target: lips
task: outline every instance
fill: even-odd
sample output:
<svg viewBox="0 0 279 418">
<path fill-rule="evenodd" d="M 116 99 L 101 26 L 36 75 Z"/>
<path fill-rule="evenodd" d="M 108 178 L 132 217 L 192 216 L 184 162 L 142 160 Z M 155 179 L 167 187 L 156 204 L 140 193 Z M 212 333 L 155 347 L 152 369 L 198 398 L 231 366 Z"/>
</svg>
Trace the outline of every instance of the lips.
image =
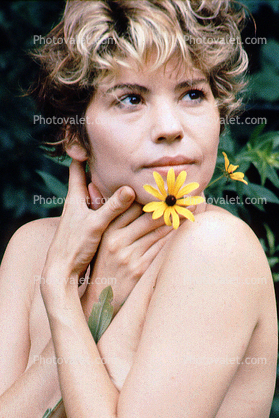
<svg viewBox="0 0 279 418">
<path fill-rule="evenodd" d="M 144 168 L 150 168 L 154 170 L 152 171 L 157 171 L 161 174 L 167 174 L 168 170 L 171 168 L 173 168 L 176 175 L 180 173 L 183 170 L 188 171 L 191 165 L 195 164 L 195 160 L 188 158 L 190 157 L 180 156 L 175 156 L 173 157 L 165 156 L 150 163 L 144 166 Z"/>
</svg>

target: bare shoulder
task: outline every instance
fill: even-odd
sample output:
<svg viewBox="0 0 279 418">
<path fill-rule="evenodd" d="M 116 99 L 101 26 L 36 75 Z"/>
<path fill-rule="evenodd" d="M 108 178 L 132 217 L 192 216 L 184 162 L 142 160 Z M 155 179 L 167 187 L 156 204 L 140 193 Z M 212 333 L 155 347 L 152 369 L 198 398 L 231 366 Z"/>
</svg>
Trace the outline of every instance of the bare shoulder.
<svg viewBox="0 0 279 418">
<path fill-rule="evenodd" d="M 182 249 L 186 246 L 191 246 L 191 254 L 196 260 L 202 256 L 203 262 L 207 261 L 214 264 L 216 261 L 220 264 L 225 264 L 229 262 L 234 262 L 235 269 L 240 262 L 244 272 L 247 265 L 252 266 L 251 264 L 255 263 L 252 271 L 256 270 L 256 266 L 261 266 L 261 270 L 257 272 L 263 271 L 270 276 L 268 263 L 265 254 L 257 237 L 253 231 L 244 221 L 225 210 L 212 207 L 208 210 L 195 216 L 195 222 L 184 222 L 174 236 L 171 245 L 178 254 L 183 253 L 183 260 L 186 256 Z"/>
<path fill-rule="evenodd" d="M 224 210 L 209 210 L 195 216 L 195 222 L 185 221 L 174 235 L 169 243 L 168 256 L 163 263 L 157 281 L 158 287 L 175 289 L 178 293 L 182 284 L 185 291 L 182 296 L 188 299 L 188 291 L 195 289 L 197 296 L 200 292 L 205 300 L 209 294 L 213 298 L 236 299 L 243 304 L 239 304 L 239 310 L 244 305 L 249 306 L 251 315 L 255 324 L 265 314 L 268 303 L 274 313 L 275 302 L 273 281 L 267 258 L 257 237 L 250 227 L 243 221 Z M 174 282 L 173 277 L 180 278 Z"/>
<path fill-rule="evenodd" d="M 36 242 L 47 239 L 47 238 L 52 239 L 54 233 L 58 225 L 60 218 L 58 217 L 54 217 L 50 218 L 44 218 L 35 220 L 27 223 L 23 225 L 16 231 L 11 240 L 12 243 L 14 240 L 18 240 L 27 239 L 29 243 Z"/>
<path fill-rule="evenodd" d="M 6 282 L 8 278 L 13 277 L 13 282 L 17 286 L 21 283 L 26 287 L 26 280 L 32 276 L 40 273 L 50 244 L 59 222 L 59 218 L 46 218 L 30 222 L 24 225 L 17 230 L 12 237 L 8 245 L 1 264 L 1 281 Z M 32 291 L 32 285 L 29 290 Z"/>
<path fill-rule="evenodd" d="M 41 253 L 45 253 L 45 249 L 49 247 L 54 234 L 59 222 L 59 218 L 45 218 L 33 221 L 23 225 L 15 232 L 10 241 L 8 245 L 3 259 L 3 263 L 5 264 L 7 258 L 15 256 L 22 258 L 28 255 L 28 259 L 30 256 L 33 249 L 36 256 L 40 256 Z"/>
</svg>

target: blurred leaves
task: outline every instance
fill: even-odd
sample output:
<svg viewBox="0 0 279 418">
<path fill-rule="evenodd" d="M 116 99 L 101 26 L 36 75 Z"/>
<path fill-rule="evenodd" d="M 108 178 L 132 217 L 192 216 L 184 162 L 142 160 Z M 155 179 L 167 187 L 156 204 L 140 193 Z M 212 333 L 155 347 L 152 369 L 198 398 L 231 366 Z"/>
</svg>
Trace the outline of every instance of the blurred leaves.
<svg viewBox="0 0 279 418">
<path fill-rule="evenodd" d="M 278 192 L 279 184 L 278 169 L 279 171 L 279 132 L 276 131 L 264 132 L 265 124 L 256 127 L 252 132 L 245 146 L 239 149 L 228 128 L 221 140 L 216 169 L 213 177 L 213 181 L 219 177 L 223 167 L 224 162 L 220 152 L 225 151 L 228 155 L 229 159 L 232 163 L 240 166 L 238 170 L 247 173 L 248 181 L 248 186 L 236 181 L 226 181 L 224 178 L 220 181 L 215 183 L 204 191 L 208 201 L 223 207 L 233 213 L 234 215 L 239 216 L 249 223 L 249 214 L 251 205 L 255 206 L 258 210 L 264 212 L 268 202 L 275 204 L 279 204 Z M 275 245 L 276 237 L 266 222 L 264 223 L 265 235 L 261 238 L 261 242 L 266 253 L 273 273 L 274 280 L 278 280 L 278 275 L 277 271 L 279 259 L 279 245 Z M 249 171 L 252 165 L 257 171 L 260 184 L 249 181 Z M 226 201 L 223 197 L 227 195 L 231 196 Z"/>
<path fill-rule="evenodd" d="M 55 177 L 49 173 L 38 170 L 37 169 L 37 173 L 41 176 L 45 183 L 47 188 L 52 193 L 57 197 L 62 199 L 66 198 L 67 192 L 67 185 L 64 184 Z"/>
<path fill-rule="evenodd" d="M 279 100 L 279 63 L 278 59 L 279 55 L 279 42 L 271 39 L 265 44 L 263 44 L 260 53 L 260 64 L 262 69 L 251 77 L 251 82 L 250 86 L 252 97 L 253 95 L 255 99 L 273 102 Z"/>
<path fill-rule="evenodd" d="M 245 196 L 252 198 L 265 198 L 267 202 L 279 204 L 279 200 L 275 193 L 267 187 L 265 187 L 267 179 L 273 184 L 275 188 L 279 188 L 279 179 L 277 171 L 279 167 L 279 131 L 263 133 L 265 126 L 264 124 L 256 127 L 252 132 L 245 146 L 239 149 L 239 146 L 232 136 L 228 127 L 220 142 L 216 168 L 213 180 L 218 177 L 223 170 L 224 160 L 220 152 L 226 152 L 231 163 L 239 165 L 238 171 L 245 172 L 249 171 L 251 165 L 253 165 L 257 171 L 260 179 L 261 185 L 249 181 L 247 185 L 240 184 L 236 181 L 226 182 L 218 182 L 206 189 L 207 196 L 213 196 L 218 197 L 222 196 L 224 191 L 232 191 L 240 197 L 241 205 L 245 202 Z M 263 210 L 263 205 L 260 203 L 253 203 L 258 209 Z M 240 206 L 238 215 L 241 216 L 241 210 Z M 230 210 L 229 206 L 227 209 Z"/>
<path fill-rule="evenodd" d="M 0 210 L 0 227 L 2 239 L 0 249 L 0 260 L 5 245 L 13 232 L 19 225 L 35 218 L 53 215 L 50 209 L 34 203 L 34 195 L 49 196 L 49 189 L 37 171 L 51 172 L 67 181 L 67 170 L 47 159 L 40 149 L 41 141 L 50 131 L 49 127 L 33 123 L 33 115 L 37 113 L 34 100 L 24 94 L 35 77 L 38 70 L 37 66 L 28 55 L 28 51 L 35 46 L 34 35 L 45 35 L 57 20 L 64 7 L 64 1 L 1 1 L 0 6 L 0 139 L 1 147 L 0 170 L 1 181 L 0 196 L 1 205 Z"/>
<path fill-rule="evenodd" d="M 260 241 L 269 261 L 269 264 L 273 272 L 273 277 L 275 282 L 279 282 L 279 271 L 278 267 L 279 261 L 279 245 L 276 245 L 275 236 L 275 235 L 271 230 L 267 224 L 264 224 L 264 225 L 266 232 L 266 237 L 261 239 L 260 240 Z"/>
</svg>

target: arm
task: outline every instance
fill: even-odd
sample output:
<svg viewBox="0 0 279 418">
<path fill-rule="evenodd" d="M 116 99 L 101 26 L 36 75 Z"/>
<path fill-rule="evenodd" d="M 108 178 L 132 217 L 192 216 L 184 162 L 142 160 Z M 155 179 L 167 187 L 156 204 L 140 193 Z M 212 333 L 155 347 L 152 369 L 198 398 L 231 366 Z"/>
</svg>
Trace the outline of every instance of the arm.
<svg viewBox="0 0 279 418">
<path fill-rule="evenodd" d="M 268 266 L 259 244 L 247 226 L 229 215 L 201 214 L 194 225 L 183 224 L 173 240 L 168 259 L 160 271 L 155 292 L 150 304 L 135 360 L 120 395 L 110 380 L 105 368 L 100 362 L 99 354 L 81 314 L 78 301 L 73 289 L 69 290 L 69 296 L 63 299 L 66 306 L 70 307 L 70 315 L 66 316 L 64 310 L 50 301 L 50 289 L 45 289 L 47 307 L 57 356 L 85 358 L 88 365 L 59 366 L 59 375 L 68 416 L 93 417 L 154 417 L 160 413 L 160 417 L 181 416 L 214 417 L 217 412 L 239 366 L 237 360 L 225 365 L 218 361 L 208 364 L 201 359 L 215 359 L 221 358 L 242 359 L 259 320 L 260 292 L 259 286 L 252 287 L 245 283 L 245 277 L 270 277 Z M 239 284 L 233 285 L 222 281 L 227 277 L 239 277 Z M 202 360 L 198 364 L 190 359 Z M 80 336 L 77 340 L 77 329 Z"/>
<path fill-rule="evenodd" d="M 118 417 L 125 418 L 148 417 L 159 415 L 164 418 L 169 416 L 206 418 L 215 417 L 245 355 L 246 350 L 264 312 L 263 300 L 266 294 L 270 295 L 269 301 L 275 306 L 272 280 L 266 258 L 257 239 L 248 226 L 238 219 L 224 213 L 205 213 L 197 216 L 195 224 L 185 224 L 178 232 L 173 241 L 169 259 L 164 264 L 159 275 L 155 292 L 148 311 L 142 337 L 133 367 L 121 392 L 118 407 Z M 242 416 L 255 418 L 252 404 L 246 403 L 239 392 L 237 398 L 246 408 Z M 274 359 L 268 352 L 263 352 L 269 362 L 267 366 L 273 378 L 276 370 Z M 266 278 L 266 284 L 255 284 L 251 285 L 251 278 Z M 269 400 L 258 417 L 268 416 Z M 275 332 L 276 314 L 273 308 L 273 327 Z M 225 416 L 237 416 L 225 410 Z"/>
<path fill-rule="evenodd" d="M 38 266 L 40 266 L 44 246 L 49 245 L 48 239 L 41 221 L 31 223 L 19 229 L 11 240 L 9 244 L 2 262 L 0 278 L 0 327 L 1 331 L 0 350 L 0 417 L 11 418 L 18 416 L 29 418 L 41 416 L 47 408 L 54 405 L 59 396 L 59 389 L 57 371 L 55 364 L 38 362 L 27 368 L 30 346 L 29 323 L 29 312 L 34 290 L 34 275 L 39 274 Z M 44 358 L 51 358 L 54 354 L 53 346 L 50 341 L 40 355 Z"/>
<path fill-rule="evenodd" d="M 111 223 L 103 234 L 90 279 L 90 283 L 82 299 L 82 304 L 87 320 L 92 310 L 92 301 L 97 302 L 101 292 L 106 286 L 111 285 L 113 289 L 113 299 L 112 304 L 114 308 L 114 314 L 116 314 L 136 284 L 139 280 L 149 268 L 151 264 L 170 236 L 172 232 L 170 228 L 162 224 L 163 219 L 155 221 L 147 214 L 143 214 L 141 205 L 134 203 L 127 211 Z"/>
</svg>

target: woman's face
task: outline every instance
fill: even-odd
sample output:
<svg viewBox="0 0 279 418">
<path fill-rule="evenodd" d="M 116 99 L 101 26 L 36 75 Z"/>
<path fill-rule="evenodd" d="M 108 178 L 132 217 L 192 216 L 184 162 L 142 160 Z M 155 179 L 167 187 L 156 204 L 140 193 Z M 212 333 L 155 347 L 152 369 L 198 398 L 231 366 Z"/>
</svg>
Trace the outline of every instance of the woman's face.
<svg viewBox="0 0 279 418">
<path fill-rule="evenodd" d="M 123 69 L 112 78 L 108 77 L 102 81 L 86 111 L 86 126 L 94 157 L 89 162 L 92 180 L 105 198 L 110 197 L 121 185 L 129 185 L 136 193 L 136 199 L 141 205 L 155 199 L 142 188 L 145 183 L 156 186 L 152 172 L 157 171 L 166 179 L 169 168 L 173 167 L 176 175 L 184 169 L 187 173 L 186 183 L 194 181 L 199 183 L 201 187 L 193 193 L 196 195 L 202 192 L 211 178 L 215 167 L 220 128 L 219 113 L 208 81 L 201 71 L 195 70 L 184 73 L 175 69 L 176 62 L 171 61 L 166 67 L 153 72 L 148 71 L 148 66 L 141 73 L 128 69 Z"/>
</svg>

